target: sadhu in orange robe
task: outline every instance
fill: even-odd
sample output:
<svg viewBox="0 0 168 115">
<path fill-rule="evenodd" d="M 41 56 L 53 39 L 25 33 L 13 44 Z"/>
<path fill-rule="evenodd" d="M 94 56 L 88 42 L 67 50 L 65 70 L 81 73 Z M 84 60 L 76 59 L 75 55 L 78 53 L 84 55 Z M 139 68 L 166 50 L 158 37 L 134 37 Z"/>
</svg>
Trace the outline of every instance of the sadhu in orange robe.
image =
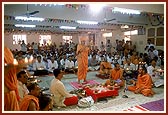
<svg viewBox="0 0 168 115">
<path fill-rule="evenodd" d="M 41 109 L 39 107 L 39 102 L 38 98 L 32 95 L 26 95 L 22 100 L 20 103 L 20 110 L 23 111 L 28 111 L 29 106 L 31 101 L 33 101 L 34 102 L 36 106 L 36 110 L 37 110 Z"/>
<path fill-rule="evenodd" d="M 78 74 L 77 72 L 78 77 L 78 81 L 82 80 L 82 79 L 86 80 L 86 76 L 88 69 L 88 56 L 89 48 L 88 47 L 84 45 L 78 44 L 77 49 L 77 54 L 76 52 L 77 56 L 78 70 Z"/>
<path fill-rule="evenodd" d="M 13 66 L 9 68 L 7 67 L 3 68 L 5 69 L 4 72 L 5 70 L 4 79 L 4 110 L 7 111 L 16 111 L 20 110 L 19 107 L 18 100 L 19 102 L 19 95 L 17 87 L 17 80 L 16 73 L 17 73 L 16 69 L 17 71 L 16 67 Z M 5 47 L 4 48 L 4 63 L 7 64 L 13 64 L 14 59 L 13 56 L 13 55 L 9 48 Z"/>
<path fill-rule="evenodd" d="M 111 68 L 111 63 L 110 63 L 106 61 L 102 62 L 100 64 L 100 69 L 99 73 L 102 74 L 110 74 L 112 67 Z"/>
<path fill-rule="evenodd" d="M 110 85 L 111 84 L 111 80 L 117 81 L 114 83 L 117 83 L 117 85 L 122 86 L 124 86 L 123 74 L 123 70 L 121 68 L 119 69 L 115 69 L 115 68 L 111 70 L 111 75 L 110 76 L 111 78 L 106 81 L 106 85 Z M 119 81 L 121 82 L 116 82 Z"/>
<path fill-rule="evenodd" d="M 152 89 L 152 80 L 149 74 L 145 73 L 147 74 L 140 76 L 142 75 L 138 75 L 137 81 L 135 86 L 129 86 L 128 89 L 129 90 L 134 92 L 139 89 L 141 89 L 140 92 L 142 94 L 145 96 L 150 96 L 154 94 L 154 93 Z"/>
</svg>

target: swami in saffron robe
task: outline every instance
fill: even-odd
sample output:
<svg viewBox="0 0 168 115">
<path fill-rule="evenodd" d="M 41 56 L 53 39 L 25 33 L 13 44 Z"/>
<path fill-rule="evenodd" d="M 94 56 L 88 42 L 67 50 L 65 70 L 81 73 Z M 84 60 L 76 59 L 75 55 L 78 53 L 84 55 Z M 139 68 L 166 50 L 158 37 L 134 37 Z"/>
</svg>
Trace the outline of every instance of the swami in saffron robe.
<svg viewBox="0 0 168 115">
<path fill-rule="evenodd" d="M 78 44 L 77 49 L 77 56 L 78 70 L 77 77 L 78 75 L 78 80 L 80 80 L 84 79 L 85 81 L 88 69 L 88 56 L 89 48 L 88 47 L 84 45 Z"/>
<path fill-rule="evenodd" d="M 19 108 L 18 100 L 19 102 L 19 95 L 17 87 L 17 81 L 18 83 L 16 75 L 17 70 L 16 72 L 16 67 L 14 66 L 7 67 L 7 66 L 3 69 L 5 69 L 4 72 L 5 70 L 4 79 L 4 110 L 7 111 L 17 111 L 21 110 Z M 6 64 L 10 64 L 12 65 L 14 60 L 13 55 L 9 48 L 5 47 L 4 48 L 4 63 Z"/>
<path fill-rule="evenodd" d="M 128 89 L 129 91 L 133 91 L 134 92 L 139 89 L 141 89 L 140 93 L 144 95 L 145 96 L 153 95 L 154 93 L 152 89 L 152 80 L 149 74 L 145 74 L 145 75 L 140 76 L 142 75 L 138 75 L 137 81 L 135 86 L 129 86 Z"/>
</svg>

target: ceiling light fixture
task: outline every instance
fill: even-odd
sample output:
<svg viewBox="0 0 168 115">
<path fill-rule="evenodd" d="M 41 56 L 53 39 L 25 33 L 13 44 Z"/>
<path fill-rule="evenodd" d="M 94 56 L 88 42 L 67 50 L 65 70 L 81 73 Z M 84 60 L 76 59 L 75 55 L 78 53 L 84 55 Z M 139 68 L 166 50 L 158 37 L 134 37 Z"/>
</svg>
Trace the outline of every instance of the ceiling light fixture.
<svg viewBox="0 0 168 115">
<path fill-rule="evenodd" d="M 90 8 L 91 11 L 95 13 L 101 12 L 99 11 L 101 10 L 107 5 L 105 4 L 101 4 L 103 3 L 99 4 L 95 3 L 96 4 L 89 4 Z"/>
<path fill-rule="evenodd" d="M 113 9 L 112 7 L 112 12 L 115 12 L 113 13 L 118 12 L 125 14 L 138 14 L 142 13 L 138 10 L 128 9 L 115 7 Z"/>
<path fill-rule="evenodd" d="M 35 25 L 27 25 L 19 24 L 14 25 L 17 27 L 31 27 L 32 28 L 37 26 Z"/>
<path fill-rule="evenodd" d="M 104 32 L 103 37 L 112 37 L 112 33 L 105 33 Z"/>
<path fill-rule="evenodd" d="M 82 21 L 78 20 L 77 23 L 82 24 L 88 24 L 95 25 L 99 23 L 95 21 Z"/>
<path fill-rule="evenodd" d="M 26 17 L 20 16 L 16 16 L 15 19 L 17 20 L 21 20 L 30 21 L 28 20 L 35 21 L 44 21 L 44 18 L 32 17 Z"/>
<path fill-rule="evenodd" d="M 128 28 L 130 27 L 127 25 L 122 25 L 121 27 L 122 29 L 125 28 L 123 29 Z"/>
<path fill-rule="evenodd" d="M 60 29 L 76 29 L 76 27 L 66 26 L 60 26 Z"/>
</svg>

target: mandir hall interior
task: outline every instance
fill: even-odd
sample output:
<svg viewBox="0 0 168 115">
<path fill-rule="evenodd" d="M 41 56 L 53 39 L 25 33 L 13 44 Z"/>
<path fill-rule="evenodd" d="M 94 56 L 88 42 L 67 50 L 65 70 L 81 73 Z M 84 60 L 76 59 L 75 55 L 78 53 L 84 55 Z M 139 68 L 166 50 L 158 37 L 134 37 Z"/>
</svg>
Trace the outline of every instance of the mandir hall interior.
<svg viewBox="0 0 168 115">
<path fill-rule="evenodd" d="M 19 53 L 19 58 L 28 58 L 35 53 L 33 49 L 32 43 L 37 43 L 39 46 L 38 53 L 35 54 L 45 56 L 49 60 L 53 53 L 52 51 L 54 51 L 56 55 L 55 61 L 59 62 L 65 53 L 67 59 L 68 59 L 68 55 L 72 55 L 76 61 L 75 52 L 76 54 L 76 47 L 80 42 L 80 38 L 83 37 L 86 39 L 86 43 L 90 48 L 89 59 L 91 58 L 91 54 L 96 54 L 99 61 L 101 55 L 110 56 L 106 53 L 102 54 L 101 49 L 101 41 L 105 46 L 105 52 L 106 50 L 106 44 L 109 39 L 112 45 L 111 52 L 113 59 L 118 53 L 116 40 L 121 41 L 124 45 L 128 41 L 134 46 L 133 51 L 137 53 L 138 57 L 139 57 L 146 53 L 145 48 L 147 45 L 147 40 L 150 39 L 155 48 L 158 52 L 158 57 L 163 63 L 158 66 L 164 65 L 164 55 L 166 44 L 165 46 L 164 27 L 164 12 L 160 12 L 161 7 L 158 11 L 154 11 L 156 4 L 150 4 L 152 11 L 149 11 L 149 9 L 143 9 L 147 11 L 144 11 L 139 14 L 134 14 L 118 12 L 110 12 L 113 11 L 108 9 L 114 7 L 113 5 L 109 5 L 100 13 L 103 19 L 100 20 L 96 13 L 88 13 L 92 11 L 87 10 L 87 4 L 76 4 L 78 5 L 71 4 L 61 5 L 61 8 L 59 5 L 41 4 L 30 4 L 29 7 L 32 10 L 36 8 L 40 11 L 39 16 L 42 11 L 44 13 L 51 12 L 47 9 L 53 9 L 55 6 L 55 11 L 60 13 L 55 13 L 55 16 L 51 16 L 46 14 L 42 14 L 40 15 L 46 19 L 42 22 L 25 21 L 17 20 L 13 17 L 15 17 L 14 13 L 9 13 L 10 9 L 4 9 L 4 33 L 3 40 L 4 46 L 10 48 L 15 58 L 17 59 Z M 69 84 L 70 80 L 77 81 L 76 74 L 70 75 L 65 75 L 65 78 L 63 78 L 63 82 L 69 91 L 74 90 Z M 84 12 L 85 9 L 85 15 L 82 16 L 81 20 L 86 20 L 90 19 L 92 21 L 93 19 L 99 21 L 97 25 L 93 24 L 82 24 L 76 23 L 77 19 L 80 17 L 80 13 Z M 39 79 L 43 81 L 39 83 L 41 87 L 49 87 L 49 83 L 53 77 L 44 77 Z M 95 71 L 90 71 L 88 79 L 95 79 L 102 83 L 106 81 L 96 77 L 98 70 Z M 32 28 L 20 27 L 13 26 L 17 23 L 37 24 L 36 29 Z M 56 26 L 60 26 L 63 25 L 77 25 L 76 30 L 64 29 L 57 28 Z M 16 10 L 15 14 L 20 14 L 19 9 L 27 5 L 25 4 L 17 9 L 15 5 L 5 4 L 5 8 L 9 8 L 10 7 Z M 27 50 L 25 54 L 20 54 L 22 41 L 26 42 Z M 131 9 L 132 4 L 123 4 L 128 7 L 125 7 Z M 119 59 L 123 61 L 124 54 L 120 54 Z M 109 18 L 115 21 L 114 22 L 106 19 L 104 18 Z M 118 63 L 123 67 L 122 61 Z M 66 14 L 66 16 L 61 16 L 60 11 L 62 14 Z M 128 58 L 132 55 L 129 51 Z M 113 14 L 108 17 L 109 12 Z M 124 6 L 119 3 L 118 6 Z M 115 19 L 111 17 L 115 15 Z M 164 91 L 161 96 L 164 96 Z M 143 100 L 142 96 L 139 98 Z M 140 4 L 141 7 L 144 4 Z M 72 76 L 69 79 L 68 76 Z M 145 100 L 148 101 L 147 97 Z M 157 95 L 156 99 L 159 97 Z M 156 98 L 154 96 L 153 100 Z M 131 104 L 136 104 L 132 102 Z M 55 29 L 53 26 L 54 23 Z M 113 62 L 110 63 L 113 65 Z M 46 11 L 44 10 L 46 7 Z M 160 90 L 163 91 L 163 89 Z"/>
</svg>

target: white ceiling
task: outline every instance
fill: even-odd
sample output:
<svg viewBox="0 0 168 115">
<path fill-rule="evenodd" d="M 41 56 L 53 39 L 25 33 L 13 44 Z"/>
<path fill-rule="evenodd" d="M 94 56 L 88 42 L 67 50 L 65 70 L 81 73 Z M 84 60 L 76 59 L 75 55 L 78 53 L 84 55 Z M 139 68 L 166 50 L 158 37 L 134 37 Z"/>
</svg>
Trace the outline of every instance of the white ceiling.
<svg viewBox="0 0 168 115">
<path fill-rule="evenodd" d="M 139 10 L 143 12 L 148 13 L 164 14 L 164 4 L 162 3 L 156 3 L 158 4 L 150 3 L 151 4 L 143 3 L 144 4 L 136 3 L 121 3 L 117 3 L 109 2 L 106 7 L 109 10 L 103 10 L 101 11 L 97 14 L 90 11 L 89 11 L 88 7 L 75 9 L 76 8 L 68 8 L 65 6 L 54 6 L 53 3 L 50 5 L 47 3 L 46 7 L 44 4 L 40 6 L 40 4 L 36 5 L 31 3 L 28 3 L 28 11 L 31 12 L 35 11 L 39 11 L 40 12 L 34 15 L 36 17 L 48 18 L 55 19 L 72 20 L 76 21 L 77 20 L 87 20 L 98 21 L 99 23 L 103 23 L 103 24 L 98 26 L 88 25 L 79 25 L 72 23 L 66 23 L 68 22 L 61 23 L 45 22 L 18 22 L 15 20 L 4 20 L 4 23 L 10 25 L 17 23 L 30 24 L 36 24 L 42 26 L 58 26 L 63 25 L 78 26 L 82 28 L 102 28 L 117 29 L 115 25 L 111 26 L 110 24 L 123 24 L 140 25 L 144 26 L 149 21 L 147 16 L 143 15 L 138 16 L 134 14 L 131 18 L 130 15 L 122 14 L 116 14 L 111 12 L 110 8 L 116 7 L 134 9 Z M 27 11 L 27 4 L 9 4 L 5 3 L 4 6 L 4 15 L 12 16 L 16 16 L 25 14 Z M 115 18 L 117 20 L 110 21 L 112 22 L 105 23 L 105 18 L 107 19 L 111 19 Z M 86 3 L 82 3 L 85 4 L 86 6 Z M 53 27 L 52 30 L 54 30 Z"/>
<path fill-rule="evenodd" d="M 117 7 L 126 8 L 139 10 L 144 12 L 148 12 L 155 13 L 164 14 L 164 5 L 165 4 L 161 3 L 154 4 L 151 2 L 147 4 L 147 2 L 145 3 L 141 2 L 143 3 L 137 3 L 133 4 L 135 3 L 129 4 L 110 4 L 109 6 L 113 7 Z"/>
</svg>

